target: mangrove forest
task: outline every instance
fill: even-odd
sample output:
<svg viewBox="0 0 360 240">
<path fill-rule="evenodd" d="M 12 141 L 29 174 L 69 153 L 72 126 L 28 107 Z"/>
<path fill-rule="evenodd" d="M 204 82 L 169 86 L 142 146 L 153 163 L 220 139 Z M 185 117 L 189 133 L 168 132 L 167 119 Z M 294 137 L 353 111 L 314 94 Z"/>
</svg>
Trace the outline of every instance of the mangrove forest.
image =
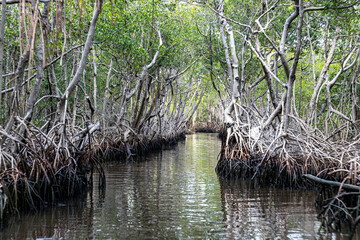
<svg viewBox="0 0 360 240">
<path fill-rule="evenodd" d="M 0 0 L 0 239 L 141 239 L 145 238 L 166 239 L 310 239 L 327 237 L 331 239 L 360 238 L 360 0 L 354 0 L 95 0 Z"/>
</svg>

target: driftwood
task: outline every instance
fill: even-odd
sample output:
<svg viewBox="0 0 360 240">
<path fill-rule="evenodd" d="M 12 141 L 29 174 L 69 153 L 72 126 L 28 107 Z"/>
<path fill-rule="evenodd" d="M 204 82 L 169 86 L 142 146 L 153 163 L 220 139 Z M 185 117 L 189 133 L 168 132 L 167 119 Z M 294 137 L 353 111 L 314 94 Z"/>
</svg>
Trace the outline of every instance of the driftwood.
<svg viewBox="0 0 360 240">
<path fill-rule="evenodd" d="M 350 184 L 342 183 L 335 181 L 325 180 L 317 177 L 310 174 L 303 174 L 302 177 L 304 177 L 315 182 L 322 184 L 330 185 L 331 186 L 335 186 L 344 189 L 356 191 L 360 191 L 360 186 L 358 186 Z"/>
</svg>

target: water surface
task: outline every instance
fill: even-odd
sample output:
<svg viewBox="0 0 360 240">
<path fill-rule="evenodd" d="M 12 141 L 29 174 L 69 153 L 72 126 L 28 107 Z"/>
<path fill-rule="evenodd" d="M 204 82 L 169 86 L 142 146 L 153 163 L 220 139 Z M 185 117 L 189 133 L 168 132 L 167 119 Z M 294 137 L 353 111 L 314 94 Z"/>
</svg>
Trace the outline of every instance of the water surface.
<svg viewBox="0 0 360 240">
<path fill-rule="evenodd" d="M 220 142 L 215 134 L 197 134 L 187 136 L 186 141 L 181 142 L 175 147 L 147 156 L 144 161 L 127 163 L 112 162 L 104 164 L 107 186 L 105 191 L 99 191 L 96 187 L 83 198 L 63 203 L 56 207 L 41 210 L 36 214 L 29 214 L 10 220 L 10 224 L 0 232 L 0 239 L 39 239 L 43 238 L 56 239 L 313 239 L 325 236 L 317 234 L 320 224 L 317 220 L 314 205 L 316 193 L 309 191 L 296 191 L 254 187 L 250 182 L 219 179 L 214 171 L 220 147 Z M 329 239 L 340 239 L 346 236 L 332 234 L 325 237 Z"/>
</svg>

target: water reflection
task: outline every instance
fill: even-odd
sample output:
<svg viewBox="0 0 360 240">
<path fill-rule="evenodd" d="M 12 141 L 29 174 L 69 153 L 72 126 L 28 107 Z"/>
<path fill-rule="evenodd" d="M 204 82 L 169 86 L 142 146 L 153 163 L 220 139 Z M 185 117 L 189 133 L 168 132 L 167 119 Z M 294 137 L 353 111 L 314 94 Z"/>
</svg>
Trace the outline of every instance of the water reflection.
<svg viewBox="0 0 360 240">
<path fill-rule="evenodd" d="M 41 211 L 37 214 L 30 214 L 23 216 L 19 220 L 11 220 L 9 226 L 0 232 L 0 239 L 34 239 L 38 238 L 93 239 L 214 239 L 313 239 L 319 237 L 316 232 L 319 224 L 316 220 L 316 215 L 313 205 L 315 196 L 313 192 L 278 190 L 267 188 L 257 188 L 246 182 L 219 180 L 214 171 L 220 147 L 220 143 L 215 134 L 198 134 L 188 136 L 186 141 L 180 143 L 175 147 L 146 157 L 143 162 L 123 163 L 113 162 L 105 164 L 107 189 L 102 193 L 96 189 L 88 194 L 85 198 L 65 203 L 67 205 Z M 329 238 L 337 238 L 335 234 Z"/>
<path fill-rule="evenodd" d="M 253 183 L 245 181 L 239 182 L 220 180 L 223 207 L 225 215 L 224 220 L 227 227 L 227 238 L 235 238 L 242 236 L 251 239 L 309 239 L 313 239 L 320 225 L 316 220 L 316 214 L 313 204 L 316 193 L 310 192 L 283 190 L 267 188 L 257 188 Z"/>
</svg>

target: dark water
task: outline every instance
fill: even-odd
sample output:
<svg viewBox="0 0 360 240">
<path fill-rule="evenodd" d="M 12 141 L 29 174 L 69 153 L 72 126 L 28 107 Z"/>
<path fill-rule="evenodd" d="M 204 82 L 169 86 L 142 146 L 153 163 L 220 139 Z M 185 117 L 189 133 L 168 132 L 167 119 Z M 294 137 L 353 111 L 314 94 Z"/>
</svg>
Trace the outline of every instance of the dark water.
<svg viewBox="0 0 360 240">
<path fill-rule="evenodd" d="M 347 239 L 342 235 L 318 235 L 318 229 L 320 224 L 317 220 L 314 205 L 316 193 L 308 191 L 293 191 L 253 187 L 249 182 L 219 180 L 214 171 L 220 147 L 220 143 L 215 134 L 197 134 L 188 136 L 186 141 L 178 144 L 175 148 L 148 156 L 145 161 L 132 163 L 122 163 L 114 162 L 106 164 L 107 188 L 103 192 L 96 189 L 85 198 L 65 203 L 53 208 L 48 208 L 35 214 L 28 214 L 18 219 L 11 219 L 9 226 L 0 232 L 0 239 L 167 239 L 316 239 L 322 237 L 328 239 Z"/>
</svg>

